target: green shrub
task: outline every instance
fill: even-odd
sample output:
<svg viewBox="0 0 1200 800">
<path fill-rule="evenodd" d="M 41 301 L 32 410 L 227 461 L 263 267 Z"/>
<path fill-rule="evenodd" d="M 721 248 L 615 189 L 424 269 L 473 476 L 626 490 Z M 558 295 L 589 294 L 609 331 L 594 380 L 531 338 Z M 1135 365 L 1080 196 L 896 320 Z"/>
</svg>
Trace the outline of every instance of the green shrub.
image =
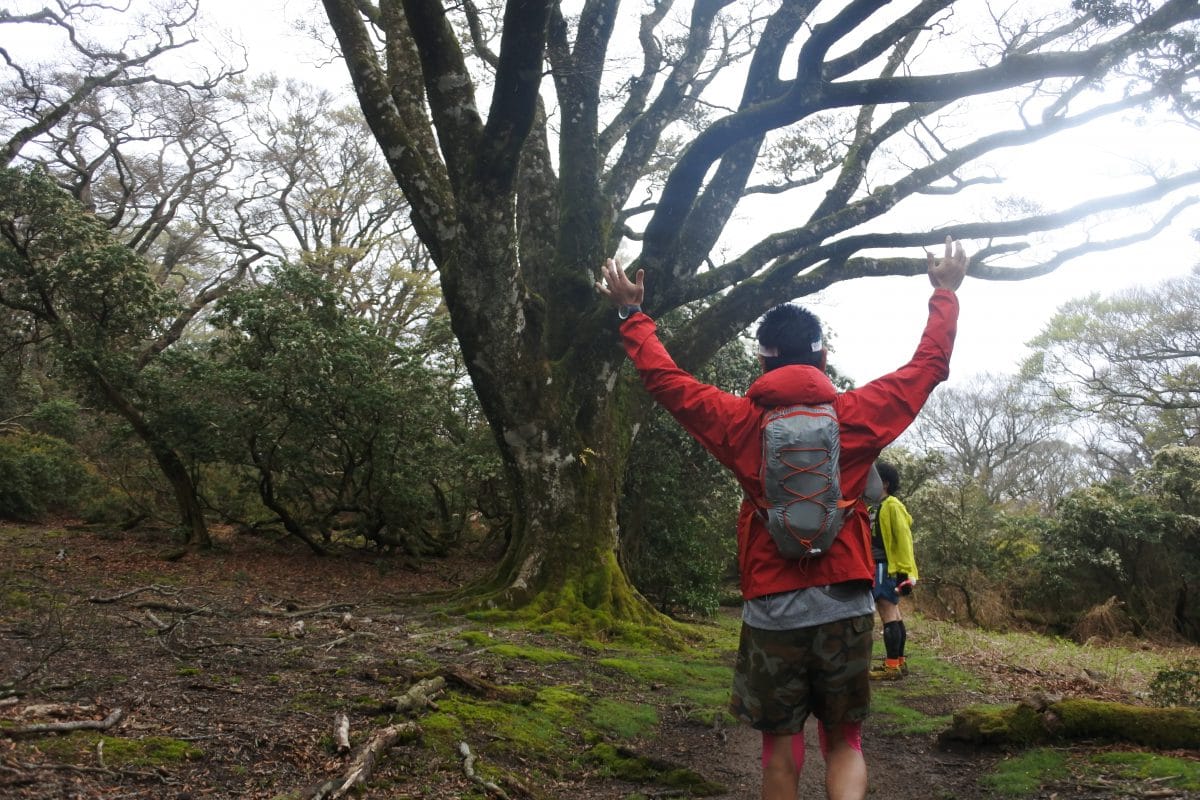
<svg viewBox="0 0 1200 800">
<path fill-rule="evenodd" d="M 1159 671 L 1150 684 L 1150 697 L 1156 705 L 1164 707 L 1200 707 L 1200 659 L 1188 659 L 1176 668 Z"/>
<path fill-rule="evenodd" d="M 55 437 L 42 434 L 17 433 L 0 437 L 0 518 L 32 519 L 51 511 L 75 511 L 79 502 L 96 484 L 78 451 L 68 443 Z"/>
</svg>

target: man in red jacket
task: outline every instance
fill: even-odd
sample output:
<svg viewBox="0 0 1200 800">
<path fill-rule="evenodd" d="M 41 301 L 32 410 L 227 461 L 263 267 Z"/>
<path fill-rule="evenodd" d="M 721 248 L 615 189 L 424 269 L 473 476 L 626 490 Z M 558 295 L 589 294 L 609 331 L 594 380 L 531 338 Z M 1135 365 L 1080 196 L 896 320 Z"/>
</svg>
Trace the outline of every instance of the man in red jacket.
<svg viewBox="0 0 1200 800">
<path fill-rule="evenodd" d="M 804 724 L 810 713 L 817 718 L 822 752 L 826 760 L 826 790 L 830 800 L 862 800 L 867 790 L 866 764 L 861 751 L 861 725 L 869 710 L 869 671 L 873 625 L 871 533 L 865 504 L 856 502 L 826 554 L 795 561 L 782 557 L 756 509 L 765 505 L 760 475 L 762 463 L 762 417 L 769 407 L 832 402 L 837 412 L 840 436 L 841 487 L 847 498 L 861 498 L 870 467 L 882 450 L 909 426 L 935 386 L 947 378 L 958 314 L 956 291 L 964 278 L 968 260 L 961 245 L 947 237 L 943 259 L 928 254 L 928 276 L 934 288 L 925 329 L 913 359 L 896 371 L 849 392 L 838 393 L 826 375 L 820 323 L 813 314 L 791 303 L 775 307 L 765 315 L 756 333 L 764 372 L 741 397 L 700 382 L 677 367 L 657 337 L 655 323 L 639 309 L 644 297 L 644 271 L 631 281 L 613 260 L 606 261 L 598 288 L 619 309 L 623 345 L 651 395 L 721 463 L 732 471 L 747 495 L 741 506 L 737 533 L 741 590 L 745 601 L 731 704 L 733 713 L 763 733 L 763 800 L 794 800 L 804 757 Z"/>
</svg>

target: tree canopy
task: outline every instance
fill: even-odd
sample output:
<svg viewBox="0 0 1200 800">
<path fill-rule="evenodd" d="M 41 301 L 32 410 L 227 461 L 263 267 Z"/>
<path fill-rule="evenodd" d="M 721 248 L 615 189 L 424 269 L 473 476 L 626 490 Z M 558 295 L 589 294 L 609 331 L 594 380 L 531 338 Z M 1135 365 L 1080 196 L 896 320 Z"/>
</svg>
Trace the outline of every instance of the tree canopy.
<svg viewBox="0 0 1200 800">
<path fill-rule="evenodd" d="M 1080 430 L 1089 425 L 1106 468 L 1126 473 L 1138 466 L 1148 466 L 1156 450 L 1171 444 L 1200 444 L 1200 267 L 1189 274 L 1152 287 L 1136 287 L 1105 297 L 1095 294 L 1065 303 L 1031 344 L 1033 351 L 1023 371 L 1043 388 L 1050 399 L 1080 422 Z"/>
<path fill-rule="evenodd" d="M 631 266 L 647 271 L 647 310 L 656 317 L 703 299 L 708 305 L 669 332 L 672 351 L 686 368 L 701 364 L 769 307 L 848 279 L 923 273 L 925 260 L 890 252 L 940 242 L 946 234 L 975 242 L 974 277 L 1015 280 L 1046 273 L 1073 257 L 1149 237 L 1194 200 L 1185 193 L 1200 173 L 1184 171 L 1149 177 L 1134 189 L 1069 202 L 1055 209 L 1015 203 L 963 220 L 964 203 L 976 187 L 996 181 L 1000 154 L 1137 109 L 1168 108 L 1190 115 L 1198 56 L 1193 37 L 1200 5 L 1190 0 L 1129 5 L 1082 1 L 1047 13 L 1044 4 L 1018 3 L 995 9 L 949 0 L 924 0 L 898 7 L 880 0 L 658 3 L 635 12 L 609 0 L 588 0 L 575 8 L 545 1 L 447 5 L 429 0 L 388 3 L 322 0 L 366 119 L 412 209 L 414 228 L 437 267 L 444 297 L 475 388 L 505 458 L 517 508 L 514 543 L 485 596 L 493 603 L 551 607 L 584 595 L 587 606 L 624 615 L 629 609 L 621 577 L 603 578 L 616 543 L 614 509 L 642 399 L 614 375 L 623 356 L 613 344 L 613 320 L 591 291 L 596 268 L 625 245 L 639 248 Z M 1012 262 L 1033 236 L 1116 210 L 1165 200 L 1150 224 Z M 757 198 L 788 208 L 752 242 L 731 247 L 724 234 Z M 904 223 L 904 209 L 920 204 L 923 223 Z"/>
</svg>

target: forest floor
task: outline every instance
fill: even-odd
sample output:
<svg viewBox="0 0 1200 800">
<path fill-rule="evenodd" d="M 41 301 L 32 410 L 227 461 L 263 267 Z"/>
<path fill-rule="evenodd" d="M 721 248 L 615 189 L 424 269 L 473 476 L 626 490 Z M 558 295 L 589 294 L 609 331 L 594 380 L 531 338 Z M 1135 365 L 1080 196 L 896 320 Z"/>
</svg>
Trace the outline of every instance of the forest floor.
<svg viewBox="0 0 1200 800">
<path fill-rule="evenodd" d="M 430 603 L 413 604 L 411 593 L 455 589 L 488 567 L 486 559 L 462 557 L 411 570 L 368 553 L 319 558 L 275 540 L 223 537 L 214 552 L 170 560 L 160 537 L 0 523 L 0 797 L 27 800 L 154 798 L 291 798 L 331 796 L 330 780 L 344 775 L 377 734 L 411 718 L 422 731 L 378 752 L 370 779 L 347 795 L 359 798 L 581 798 L 585 800 L 703 796 L 742 799 L 759 797 L 760 738 L 721 711 L 737 636 L 734 618 L 698 626 L 690 649 L 678 653 L 593 639 L 586 642 L 447 613 Z M 980 702 L 1010 703 L 1032 691 L 1134 701 L 1125 690 L 1090 676 L 1017 667 L 983 649 L 950 665 L 931 654 L 913 658 L 914 672 L 904 681 L 878 687 L 864 737 L 872 798 L 993 798 L 987 776 L 1017 753 L 938 745 L 953 711 Z M 1017 796 L 1066 799 L 1200 797 L 1163 776 L 1097 768 L 1095 755 L 1129 748 L 1092 744 L 1055 751 L 1061 770 Z M 403 714 L 394 700 L 429 678 L 447 682 L 431 704 Z M 801 797 L 822 797 L 823 766 L 811 727 Z M 338 752 L 334 721 L 339 713 L 348 719 L 350 752 Z M 910 647 L 921 648 L 920 622 L 910 628 Z M 74 728 L 83 722 L 94 729 L 49 732 L 37 726 Z M 1195 751 L 1169 754 L 1184 763 L 1200 757 Z"/>
</svg>

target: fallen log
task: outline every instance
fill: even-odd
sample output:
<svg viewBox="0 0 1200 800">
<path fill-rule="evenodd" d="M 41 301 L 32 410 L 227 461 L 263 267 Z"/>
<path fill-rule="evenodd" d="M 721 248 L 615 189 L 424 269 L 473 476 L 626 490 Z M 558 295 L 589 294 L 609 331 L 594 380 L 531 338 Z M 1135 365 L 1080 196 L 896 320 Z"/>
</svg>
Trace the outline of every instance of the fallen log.
<svg viewBox="0 0 1200 800">
<path fill-rule="evenodd" d="M 942 744 L 964 742 L 979 745 L 1014 745 L 1023 746 L 1056 742 L 1087 740 L 1121 741 L 1158 749 L 1200 749 L 1200 708 L 1152 708 L 1112 702 L 1075 698 L 1044 704 L 1024 703 L 1013 706 L 976 706 L 957 712 L 950 728 L 938 737 Z"/>
</svg>

